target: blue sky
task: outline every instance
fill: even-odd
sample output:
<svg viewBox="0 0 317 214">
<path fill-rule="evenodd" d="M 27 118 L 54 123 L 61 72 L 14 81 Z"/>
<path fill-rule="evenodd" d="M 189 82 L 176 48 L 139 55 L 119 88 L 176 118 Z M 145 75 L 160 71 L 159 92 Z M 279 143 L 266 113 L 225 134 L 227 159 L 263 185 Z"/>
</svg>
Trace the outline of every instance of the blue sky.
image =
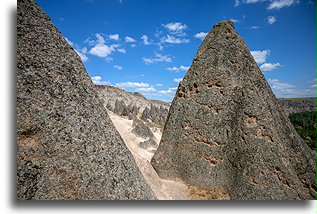
<svg viewBox="0 0 317 214">
<path fill-rule="evenodd" d="M 215 23 L 230 18 L 234 23 L 237 31 L 244 39 L 277 97 L 307 97 L 315 96 L 316 83 L 315 62 L 316 56 L 315 1 L 309 0 L 149 0 L 58 0 L 51 1 L 44 0 L 35 0 L 51 18 L 53 22 L 76 51 L 80 55 L 89 75 L 96 84 L 104 84 L 116 86 L 132 92 L 139 92 L 148 98 L 170 102 L 173 98 L 179 82 L 186 73 L 204 37 L 210 30 Z"/>
</svg>

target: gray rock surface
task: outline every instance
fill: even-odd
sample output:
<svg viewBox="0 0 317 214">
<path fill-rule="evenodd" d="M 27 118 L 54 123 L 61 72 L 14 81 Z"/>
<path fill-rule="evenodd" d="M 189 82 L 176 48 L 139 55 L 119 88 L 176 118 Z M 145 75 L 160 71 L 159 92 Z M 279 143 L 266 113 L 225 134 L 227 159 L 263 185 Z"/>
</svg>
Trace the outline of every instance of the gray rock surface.
<svg viewBox="0 0 317 214">
<path fill-rule="evenodd" d="M 134 127 L 132 131 L 132 133 L 133 133 L 141 137 L 146 138 L 154 138 L 154 135 L 150 128 L 145 124 L 141 121 L 134 120 L 132 126 L 133 127 Z"/>
<path fill-rule="evenodd" d="M 89 199 L 93 200 L 112 199 L 155 199 L 154 194 L 140 172 L 130 152 L 112 123 L 104 107 L 95 90 L 94 86 L 85 69 L 79 57 L 52 23 L 50 19 L 34 1 L 28 0 L 19 0 L 17 12 L 17 142 L 18 146 L 17 161 L 17 195 L 20 200 L 28 199 L 39 200 L 70 200 Z"/>
<path fill-rule="evenodd" d="M 139 147 L 145 149 L 151 149 L 149 148 L 156 149 L 158 146 L 158 144 L 151 138 L 147 140 L 139 143 Z"/>
<path fill-rule="evenodd" d="M 160 144 L 151 161 L 152 165 L 162 179 L 180 179 L 192 186 L 220 190 L 229 195 L 231 199 L 315 199 L 316 180 L 315 152 L 310 150 L 293 128 L 285 112 L 279 105 L 277 100 L 257 65 L 244 41 L 234 29 L 234 25 L 230 20 L 216 23 L 204 40 L 198 51 L 188 72 L 180 83 L 176 94 L 170 108 Z"/>
<path fill-rule="evenodd" d="M 100 98 L 104 101 L 105 105 L 109 104 L 110 105 L 114 108 L 116 101 L 119 100 L 125 103 L 126 106 L 129 106 L 132 102 L 132 105 L 135 105 L 138 109 L 139 113 L 142 113 L 146 107 L 151 107 L 149 106 L 153 105 L 159 108 L 161 107 L 165 109 L 168 113 L 168 109 L 170 105 L 170 104 L 160 101 L 150 100 L 144 97 L 142 94 L 134 92 L 128 92 L 122 89 L 116 87 L 103 85 L 95 85 L 96 90 Z"/>
<path fill-rule="evenodd" d="M 279 103 L 285 110 L 288 114 L 292 113 L 307 112 L 311 112 L 316 111 L 316 97 L 310 97 L 308 98 L 280 98 L 278 99 Z"/>
</svg>

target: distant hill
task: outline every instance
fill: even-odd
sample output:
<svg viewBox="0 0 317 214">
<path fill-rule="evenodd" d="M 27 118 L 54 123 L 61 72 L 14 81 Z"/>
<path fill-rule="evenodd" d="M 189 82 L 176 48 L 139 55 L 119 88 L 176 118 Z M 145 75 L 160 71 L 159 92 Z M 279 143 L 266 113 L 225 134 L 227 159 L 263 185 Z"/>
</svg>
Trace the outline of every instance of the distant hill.
<svg viewBox="0 0 317 214">
<path fill-rule="evenodd" d="M 285 109 L 288 114 L 292 113 L 307 112 L 312 112 L 316 110 L 316 98 L 314 97 L 309 97 L 305 98 L 279 98 L 278 100 L 281 106 Z"/>
</svg>

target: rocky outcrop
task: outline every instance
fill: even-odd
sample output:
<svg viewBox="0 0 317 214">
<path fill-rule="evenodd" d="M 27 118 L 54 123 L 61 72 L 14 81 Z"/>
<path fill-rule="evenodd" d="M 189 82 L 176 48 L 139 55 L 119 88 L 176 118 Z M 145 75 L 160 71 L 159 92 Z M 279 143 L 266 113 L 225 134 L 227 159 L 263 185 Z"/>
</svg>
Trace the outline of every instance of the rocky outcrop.
<svg viewBox="0 0 317 214">
<path fill-rule="evenodd" d="M 134 127 L 132 131 L 132 133 L 133 133 L 143 138 L 154 138 L 154 135 L 150 128 L 145 124 L 141 121 L 137 121 L 135 120 L 134 119 L 132 127 L 133 126 Z"/>
<path fill-rule="evenodd" d="M 17 161 L 17 193 L 18 199 L 30 199 L 41 200 L 45 199 L 63 200 L 67 199 L 71 200 L 88 199 L 94 200 L 109 199 L 155 199 L 154 194 L 142 176 L 130 152 L 124 143 L 120 135 L 110 120 L 79 57 L 52 23 L 49 18 L 33 0 L 19 0 L 17 14 L 17 142 L 18 146 Z"/>
<path fill-rule="evenodd" d="M 139 143 L 139 147 L 144 149 L 148 149 L 150 148 L 155 149 L 159 146 L 158 145 L 152 138 L 150 139 L 149 139 L 145 141 Z"/>
<path fill-rule="evenodd" d="M 297 134 L 285 113 L 280 107 L 278 102 L 242 38 L 237 34 L 231 21 L 223 21 L 215 25 L 204 40 L 198 51 L 188 72 L 180 83 L 170 109 L 159 146 L 151 161 L 153 166 L 162 179 L 181 179 L 190 185 L 223 193 L 233 199 L 315 199 L 316 177 L 315 155 Z"/>
<path fill-rule="evenodd" d="M 95 85 L 96 90 L 99 96 L 104 102 L 104 104 L 107 109 L 112 111 L 118 115 L 123 116 L 127 116 L 131 119 L 140 119 L 158 124 L 164 124 L 168 113 L 169 104 L 161 101 L 150 100 L 145 98 L 145 97 L 138 93 L 127 92 L 121 89 L 111 86 Z M 122 113 L 125 109 L 128 113 Z"/>
<path fill-rule="evenodd" d="M 311 112 L 316 111 L 316 98 L 314 97 L 311 97 L 307 98 L 280 98 L 278 99 L 279 103 L 285 110 L 288 114 L 293 113 L 307 112 Z"/>
</svg>

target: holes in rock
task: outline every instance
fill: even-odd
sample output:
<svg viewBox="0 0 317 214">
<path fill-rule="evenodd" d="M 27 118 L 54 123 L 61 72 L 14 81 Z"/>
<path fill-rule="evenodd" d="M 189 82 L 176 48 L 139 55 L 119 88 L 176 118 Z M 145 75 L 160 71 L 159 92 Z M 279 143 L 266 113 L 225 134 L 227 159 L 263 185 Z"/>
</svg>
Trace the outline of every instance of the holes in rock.
<svg viewBox="0 0 317 214">
<path fill-rule="evenodd" d="M 207 156 L 204 158 L 208 163 L 209 161 L 209 164 L 213 166 L 217 165 L 221 162 L 223 161 L 221 159 L 217 159 L 212 157 Z"/>
</svg>

